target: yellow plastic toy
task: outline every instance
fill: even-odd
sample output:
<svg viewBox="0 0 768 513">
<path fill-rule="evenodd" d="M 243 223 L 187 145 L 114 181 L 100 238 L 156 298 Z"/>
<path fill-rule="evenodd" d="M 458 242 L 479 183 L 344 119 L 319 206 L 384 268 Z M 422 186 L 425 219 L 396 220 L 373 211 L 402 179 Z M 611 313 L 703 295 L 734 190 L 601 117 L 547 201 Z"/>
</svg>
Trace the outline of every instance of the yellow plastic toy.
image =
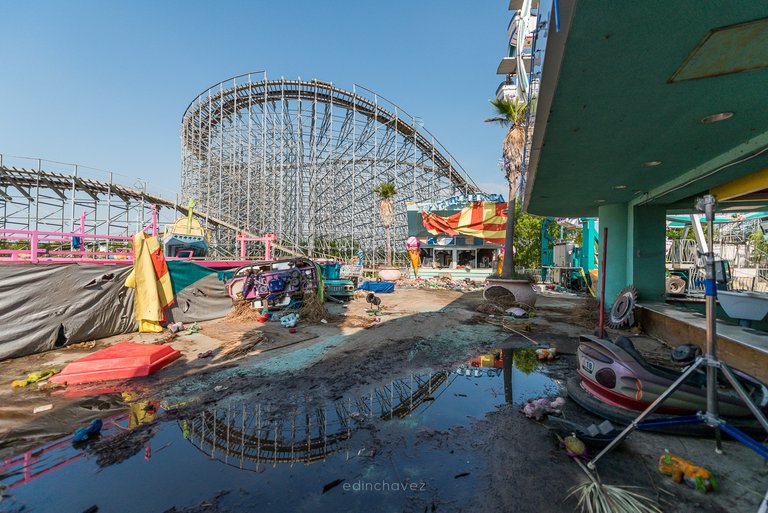
<svg viewBox="0 0 768 513">
<path fill-rule="evenodd" d="M 717 483 L 708 470 L 697 466 L 686 460 L 668 452 L 666 452 L 660 456 L 658 466 L 661 473 L 672 477 L 675 482 L 679 483 L 684 482 L 690 487 L 705 492 L 712 491 L 717 489 Z"/>
</svg>

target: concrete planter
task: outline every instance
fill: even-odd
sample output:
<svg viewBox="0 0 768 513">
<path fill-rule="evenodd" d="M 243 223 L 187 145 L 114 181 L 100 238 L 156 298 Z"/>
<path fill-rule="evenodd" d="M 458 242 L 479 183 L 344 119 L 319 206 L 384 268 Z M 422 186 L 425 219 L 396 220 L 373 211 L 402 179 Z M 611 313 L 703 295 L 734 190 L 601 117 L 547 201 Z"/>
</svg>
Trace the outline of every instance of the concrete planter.
<svg viewBox="0 0 768 513">
<path fill-rule="evenodd" d="M 378 270 L 378 278 L 383 281 L 394 282 L 401 278 L 401 271 L 399 268 L 391 267 L 383 267 Z"/>
<path fill-rule="evenodd" d="M 484 298 L 490 300 L 495 296 L 512 294 L 517 302 L 533 306 L 535 305 L 537 298 L 536 292 L 531 283 L 527 280 L 493 278 L 486 279 L 483 295 Z"/>
</svg>

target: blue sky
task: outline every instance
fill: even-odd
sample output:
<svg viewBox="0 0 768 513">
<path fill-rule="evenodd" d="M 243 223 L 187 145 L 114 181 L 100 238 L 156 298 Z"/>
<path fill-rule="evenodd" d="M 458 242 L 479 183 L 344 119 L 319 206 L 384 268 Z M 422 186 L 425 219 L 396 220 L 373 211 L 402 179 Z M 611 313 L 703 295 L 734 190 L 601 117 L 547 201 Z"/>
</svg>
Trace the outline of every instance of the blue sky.
<svg viewBox="0 0 768 513">
<path fill-rule="evenodd" d="M 149 180 L 150 185 L 166 191 L 179 189 L 179 122 L 184 109 L 197 94 L 216 82 L 245 72 L 266 69 L 270 77 L 319 78 L 350 89 L 353 83 L 361 84 L 389 98 L 419 118 L 480 185 L 494 192 L 506 193 L 498 163 L 504 128 L 482 122 L 491 114 L 490 100 L 501 78 L 493 74 L 505 49 L 506 29 L 510 16 L 506 1 L 427 0 L 351 1 L 197 1 L 115 2 L 71 0 L 55 1 L 0 2 L 0 153 L 79 163 Z"/>
</svg>

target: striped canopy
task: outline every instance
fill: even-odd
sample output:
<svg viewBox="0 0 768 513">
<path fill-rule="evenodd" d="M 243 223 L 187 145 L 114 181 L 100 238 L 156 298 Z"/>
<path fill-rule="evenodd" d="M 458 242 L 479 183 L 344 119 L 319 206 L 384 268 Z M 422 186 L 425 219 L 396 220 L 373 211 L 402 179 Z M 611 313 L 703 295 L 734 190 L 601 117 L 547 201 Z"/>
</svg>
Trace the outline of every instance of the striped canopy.
<svg viewBox="0 0 768 513">
<path fill-rule="evenodd" d="M 423 226 L 433 235 L 446 234 L 453 236 L 464 235 L 480 238 L 495 244 L 504 244 L 504 240 L 506 231 L 507 217 L 506 211 L 507 203 L 495 202 L 471 202 L 469 206 L 465 207 L 461 211 L 447 217 L 440 216 L 434 213 L 421 211 Z"/>
</svg>

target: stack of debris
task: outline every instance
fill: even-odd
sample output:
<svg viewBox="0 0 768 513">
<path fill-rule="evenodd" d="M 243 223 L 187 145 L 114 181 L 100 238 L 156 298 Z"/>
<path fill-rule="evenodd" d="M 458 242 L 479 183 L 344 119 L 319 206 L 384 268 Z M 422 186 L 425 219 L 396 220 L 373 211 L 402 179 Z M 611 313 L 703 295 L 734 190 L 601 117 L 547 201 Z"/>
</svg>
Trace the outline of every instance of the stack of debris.
<svg viewBox="0 0 768 513">
<path fill-rule="evenodd" d="M 469 278 L 461 278 L 455 277 L 448 273 L 445 273 L 437 277 L 411 279 L 404 279 L 398 280 L 397 284 L 399 288 L 423 289 L 435 289 L 454 290 L 464 292 L 469 292 L 479 290 L 483 288 L 483 283 Z"/>
</svg>

